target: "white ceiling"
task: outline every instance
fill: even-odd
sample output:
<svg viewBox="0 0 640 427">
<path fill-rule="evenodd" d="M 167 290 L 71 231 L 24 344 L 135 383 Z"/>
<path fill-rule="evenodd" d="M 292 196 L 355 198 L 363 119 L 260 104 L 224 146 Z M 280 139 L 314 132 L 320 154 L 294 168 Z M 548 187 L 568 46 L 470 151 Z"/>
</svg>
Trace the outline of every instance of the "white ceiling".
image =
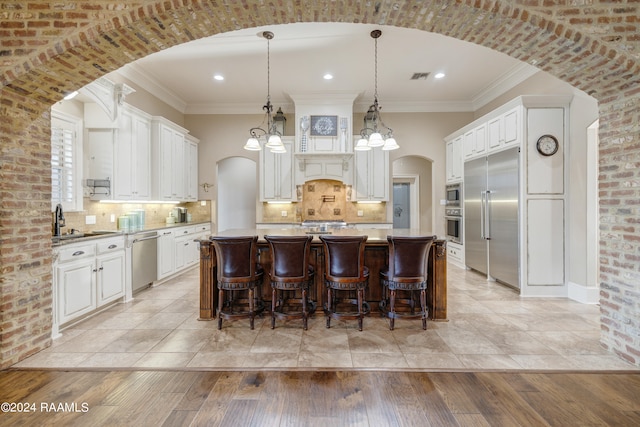
<svg viewBox="0 0 640 427">
<path fill-rule="evenodd" d="M 365 24 L 313 23 L 300 23 L 255 28 L 225 33 L 173 47 L 138 60 L 122 68 L 118 72 L 182 112 L 188 114 L 251 113 L 261 114 L 267 95 L 267 40 L 259 35 L 267 29 L 276 35 L 270 42 L 270 92 L 273 106 L 293 107 L 288 95 L 314 92 L 360 92 L 353 109 L 364 111 L 373 100 L 374 84 L 374 40 L 369 33 L 374 29 L 382 29 L 382 35 L 378 40 L 378 97 L 383 111 L 474 111 L 537 72 L 535 68 L 498 52 L 466 42 L 436 34 L 417 30 Z M 413 73 L 431 72 L 427 79 L 411 80 Z M 446 72 L 446 78 L 437 80 L 433 77 L 436 72 Z M 225 81 L 215 81 L 212 76 L 217 73 L 224 75 Z M 324 73 L 334 74 L 334 80 L 323 80 Z"/>
</svg>

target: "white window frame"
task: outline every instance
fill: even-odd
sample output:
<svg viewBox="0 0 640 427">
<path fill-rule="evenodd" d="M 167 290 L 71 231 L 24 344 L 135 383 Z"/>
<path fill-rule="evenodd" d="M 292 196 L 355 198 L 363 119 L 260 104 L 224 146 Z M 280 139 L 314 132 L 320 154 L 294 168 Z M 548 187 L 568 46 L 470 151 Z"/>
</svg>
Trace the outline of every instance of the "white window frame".
<svg viewBox="0 0 640 427">
<path fill-rule="evenodd" d="M 51 109 L 51 131 L 52 175 L 52 187 L 51 208 L 53 212 L 57 204 L 62 204 L 63 210 L 67 212 L 79 211 L 83 210 L 82 162 L 83 150 L 83 143 L 82 136 L 83 122 L 80 118 L 58 111 Z M 55 138 L 55 129 L 60 129 L 67 132 L 72 137 L 68 148 L 71 152 L 69 163 L 68 167 L 62 167 L 64 173 L 70 174 L 71 186 L 67 199 L 62 201 L 58 194 L 54 194 L 54 163 L 53 153 L 54 147 L 53 138 Z"/>
</svg>

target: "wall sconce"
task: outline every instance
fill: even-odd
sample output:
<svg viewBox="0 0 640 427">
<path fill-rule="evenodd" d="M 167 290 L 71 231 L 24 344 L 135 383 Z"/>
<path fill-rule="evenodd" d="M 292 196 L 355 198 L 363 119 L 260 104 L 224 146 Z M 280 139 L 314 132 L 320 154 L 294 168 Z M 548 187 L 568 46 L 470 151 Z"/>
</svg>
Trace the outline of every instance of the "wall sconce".
<svg viewBox="0 0 640 427">
<path fill-rule="evenodd" d="M 205 183 L 199 185 L 203 188 L 206 193 L 210 187 L 213 187 L 213 184 Z"/>
</svg>

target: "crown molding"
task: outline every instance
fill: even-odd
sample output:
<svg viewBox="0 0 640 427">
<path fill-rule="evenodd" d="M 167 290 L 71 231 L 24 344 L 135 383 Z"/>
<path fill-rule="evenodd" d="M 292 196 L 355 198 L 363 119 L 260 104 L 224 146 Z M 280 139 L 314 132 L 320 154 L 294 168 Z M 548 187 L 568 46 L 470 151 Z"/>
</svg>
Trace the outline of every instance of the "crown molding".
<svg viewBox="0 0 640 427">
<path fill-rule="evenodd" d="M 185 101 L 172 91 L 166 89 L 166 87 L 143 71 L 141 68 L 134 63 L 130 63 L 116 71 L 116 73 L 128 79 L 173 108 L 184 114 L 186 112 L 188 105 L 186 101 Z"/>
<path fill-rule="evenodd" d="M 507 71 L 487 86 L 473 98 L 471 102 L 474 111 L 482 107 L 516 86 L 539 72 L 540 70 L 526 63 L 522 62 Z"/>
</svg>

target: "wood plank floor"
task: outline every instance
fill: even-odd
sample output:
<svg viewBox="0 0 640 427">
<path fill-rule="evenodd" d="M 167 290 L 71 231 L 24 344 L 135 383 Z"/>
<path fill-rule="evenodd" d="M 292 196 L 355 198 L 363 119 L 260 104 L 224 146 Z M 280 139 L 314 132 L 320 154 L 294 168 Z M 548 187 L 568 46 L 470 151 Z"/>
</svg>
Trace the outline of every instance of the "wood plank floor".
<svg viewBox="0 0 640 427">
<path fill-rule="evenodd" d="M 582 426 L 590 425 L 640 426 L 640 373 L 568 372 L 470 372 L 308 371 L 109 371 L 7 370 L 0 372 L 0 399 L 3 403 L 0 426 L 54 425 L 59 426 L 374 426 Z"/>
</svg>

